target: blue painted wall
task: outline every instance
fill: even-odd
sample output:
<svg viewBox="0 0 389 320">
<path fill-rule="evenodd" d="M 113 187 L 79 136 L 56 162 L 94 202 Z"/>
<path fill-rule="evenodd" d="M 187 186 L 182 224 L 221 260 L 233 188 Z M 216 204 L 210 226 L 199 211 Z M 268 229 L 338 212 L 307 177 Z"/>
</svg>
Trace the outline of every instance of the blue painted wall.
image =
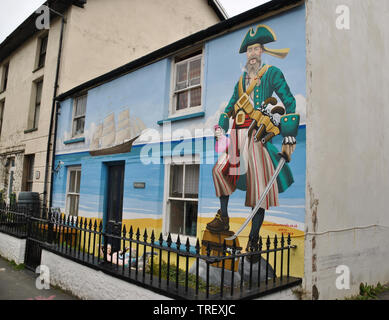
<svg viewBox="0 0 389 320">
<path fill-rule="evenodd" d="M 94 88 L 88 91 L 85 131 L 85 141 L 76 143 L 63 144 L 71 138 L 72 99 L 61 102 L 61 114 L 58 120 L 57 146 L 55 161 L 64 163 L 61 170 L 54 175 L 53 198 L 53 206 L 65 209 L 67 167 L 74 165 L 82 165 L 79 215 L 89 217 L 104 217 L 104 194 L 106 186 L 105 162 L 125 160 L 125 178 L 123 208 L 123 219 L 151 217 L 162 218 L 164 187 L 164 164 L 145 165 L 141 162 L 143 146 L 153 147 L 157 149 L 166 148 L 166 144 L 157 141 L 147 145 L 145 140 L 138 139 L 130 153 L 96 157 L 89 156 L 89 146 L 93 131 L 99 122 L 112 111 L 117 116 L 121 110 L 129 108 L 131 117 L 139 117 L 151 132 L 162 134 L 162 127 L 156 123 L 168 117 L 172 58 L 166 58 Z M 216 124 L 224 106 L 229 100 L 246 62 L 246 55 L 238 53 L 240 45 L 249 27 L 255 27 L 259 22 L 208 41 L 204 44 L 203 59 L 203 82 L 202 101 L 204 117 L 172 122 L 171 131 L 180 129 L 188 130 L 193 134 L 195 128 L 211 129 Z M 305 122 L 305 10 L 303 6 L 288 12 L 260 22 L 271 27 L 277 35 L 277 41 L 267 46 L 271 48 L 290 48 L 290 54 L 283 60 L 263 54 L 263 63 L 274 65 L 281 69 L 297 101 L 297 110 Z M 296 182 L 284 193 L 280 194 L 280 207 L 273 208 L 267 212 L 267 220 L 279 223 L 298 224 L 298 229 L 303 230 L 305 214 L 305 125 L 301 125 L 297 139 L 298 144 L 290 165 Z M 196 146 L 205 141 L 200 150 L 209 152 L 207 160 L 203 152 L 201 159 L 199 194 L 199 216 L 209 217 L 214 215 L 219 205 L 219 201 L 215 195 L 212 177 L 212 167 L 218 156 L 213 151 L 213 137 L 206 136 L 195 139 L 185 139 L 187 153 L 194 152 Z M 245 192 L 237 191 L 230 197 L 230 216 L 245 216 L 250 209 L 244 207 Z M 136 189 L 132 186 L 134 182 L 146 182 L 146 189 Z M 277 148 L 281 150 L 281 137 L 276 137 L 273 142 Z M 175 141 L 170 148 L 174 150 L 179 142 Z M 155 158 L 161 160 L 162 153 Z M 178 136 L 172 140 L 181 140 Z"/>
</svg>

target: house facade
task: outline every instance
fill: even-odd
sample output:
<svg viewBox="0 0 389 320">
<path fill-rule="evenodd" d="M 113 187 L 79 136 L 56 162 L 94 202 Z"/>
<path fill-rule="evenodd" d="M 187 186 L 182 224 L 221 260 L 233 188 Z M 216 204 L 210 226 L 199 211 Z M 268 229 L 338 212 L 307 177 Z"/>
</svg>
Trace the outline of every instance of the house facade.
<svg viewBox="0 0 389 320">
<path fill-rule="evenodd" d="M 82 83 L 140 57 L 169 43 L 203 29 L 220 21 L 222 14 L 212 2 L 213 6 L 204 0 L 192 1 L 184 5 L 182 1 L 154 1 L 150 2 L 121 0 L 113 2 L 97 0 L 85 1 L 55 0 L 44 4 L 52 9 L 45 18 L 42 9 L 32 14 L 10 35 L 0 45 L 0 121 L 1 125 L 0 152 L 0 188 L 4 199 L 8 204 L 11 198 L 17 198 L 20 191 L 30 191 L 39 192 L 43 201 L 48 200 L 50 192 L 53 140 L 49 138 L 54 133 L 50 130 L 55 117 L 54 97 Z M 85 108 L 81 98 L 77 116 L 77 123 L 70 133 L 71 137 L 82 135 L 81 130 Z M 38 29 L 37 21 L 49 20 L 48 27 Z"/>
<path fill-rule="evenodd" d="M 102 221 L 105 228 L 134 228 L 147 229 L 148 235 L 153 230 L 166 236 L 171 233 L 174 241 L 178 235 L 189 237 L 192 245 L 202 238 L 206 225 L 215 215 L 219 207 L 219 200 L 216 196 L 212 172 L 214 166 L 221 153 L 215 150 L 214 127 L 225 110 L 247 61 L 246 54 L 239 54 L 239 49 L 246 34 L 259 25 L 265 26 L 275 34 L 277 39 L 269 48 L 289 48 L 289 53 L 284 59 L 263 53 L 263 63 L 276 67 L 283 73 L 296 102 L 296 111 L 301 118 L 297 139 L 297 148 L 289 165 L 295 181 L 287 190 L 279 194 L 279 206 L 266 210 L 265 221 L 261 229 L 261 236 L 265 238 L 290 234 L 297 248 L 292 251 L 294 263 L 291 267 L 291 276 L 302 277 L 304 270 L 305 186 L 306 151 L 305 112 L 306 83 L 305 78 L 305 8 L 302 4 L 283 13 L 265 19 L 259 18 L 238 24 L 232 29 L 195 41 L 198 34 L 175 43 L 144 57 L 139 63 L 150 61 L 138 66 L 133 62 L 96 80 L 94 84 L 88 83 L 73 89 L 59 97 L 60 107 L 56 140 L 53 206 L 70 215 L 91 218 Z M 245 206 L 245 192 L 238 190 L 230 197 L 229 206 L 230 225 L 232 230 L 237 230 L 252 209 Z M 84 136 L 70 140 L 69 135 L 76 120 L 74 114 L 77 108 L 80 94 L 85 100 L 85 117 Z M 281 151 L 282 137 L 277 135 L 271 143 Z M 244 249 L 248 238 L 248 227 L 239 238 Z M 282 99 L 275 94 L 279 105 L 283 104 Z"/>
<path fill-rule="evenodd" d="M 155 51 L 106 74 L 71 89 L 57 98 L 60 104 L 56 141 L 53 204 L 66 214 L 82 216 L 102 221 L 105 227 L 130 225 L 167 234 L 189 236 L 193 244 L 196 238 L 201 238 L 208 223 L 219 209 L 219 201 L 216 196 L 212 170 L 221 153 L 215 150 L 214 126 L 218 124 L 233 94 L 247 61 L 246 55 L 239 52 L 243 39 L 260 25 L 271 29 L 278 40 L 267 47 L 272 53 L 277 48 L 278 54 L 262 54 L 263 62 L 281 70 L 295 101 L 296 111 L 300 116 L 296 149 L 289 164 L 295 182 L 279 196 L 279 206 L 267 209 L 260 236 L 273 238 L 282 234 L 291 234 L 293 242 L 297 247 L 290 252 L 294 261 L 290 274 L 303 279 L 301 298 L 316 299 L 335 299 L 357 294 L 361 282 L 370 284 L 385 283 L 389 277 L 386 266 L 389 259 L 387 229 L 389 222 L 386 212 L 387 168 L 384 164 L 389 153 L 384 140 L 387 135 L 385 102 L 388 94 L 384 87 L 387 83 L 385 52 L 388 36 L 383 26 L 388 3 L 384 1 L 283 1 L 275 0 Z M 230 229 L 236 231 L 250 211 L 245 205 L 245 193 L 238 190 L 229 198 Z M 78 139 L 69 139 L 79 95 L 85 102 L 84 135 Z M 276 136 L 271 140 L 277 151 L 281 149 L 282 137 Z M 239 237 L 243 247 L 248 239 L 248 227 Z M 280 105 L 283 98 L 274 93 Z M 368 112 L 366 106 L 371 106 L 373 112 Z M 279 59 L 287 50 L 288 56 Z"/>
</svg>

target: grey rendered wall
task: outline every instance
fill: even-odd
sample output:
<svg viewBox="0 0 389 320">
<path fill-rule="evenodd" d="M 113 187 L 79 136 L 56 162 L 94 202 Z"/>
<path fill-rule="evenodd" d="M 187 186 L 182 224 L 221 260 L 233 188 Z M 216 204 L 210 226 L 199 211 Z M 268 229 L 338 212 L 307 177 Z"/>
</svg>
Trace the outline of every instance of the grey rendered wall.
<svg viewBox="0 0 389 320">
<path fill-rule="evenodd" d="M 389 190 L 389 92 L 388 88 L 389 82 L 389 26 L 387 20 L 389 13 L 389 0 L 306 0 L 307 9 L 307 184 L 305 262 L 304 288 L 307 293 L 307 298 L 322 299 L 340 298 L 358 293 L 358 287 L 361 282 L 372 284 L 389 282 L 389 216 L 388 212 Z M 350 30 L 339 30 L 336 26 L 336 8 L 340 5 L 347 5 L 350 10 Z M 340 290 L 336 288 L 336 278 L 346 273 L 336 274 L 336 268 L 340 265 L 346 265 L 350 271 L 350 289 Z"/>
<path fill-rule="evenodd" d="M 24 263 L 24 257 L 25 253 L 26 241 L 25 239 L 20 239 L 0 232 L 0 255 L 10 261 L 14 261 L 16 264 L 20 264 Z"/>
</svg>

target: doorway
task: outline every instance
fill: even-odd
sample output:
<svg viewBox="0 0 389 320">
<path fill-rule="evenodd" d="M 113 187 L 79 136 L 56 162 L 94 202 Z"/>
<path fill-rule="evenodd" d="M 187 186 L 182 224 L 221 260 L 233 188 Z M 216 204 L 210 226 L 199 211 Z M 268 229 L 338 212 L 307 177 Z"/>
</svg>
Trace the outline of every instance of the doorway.
<svg viewBox="0 0 389 320">
<path fill-rule="evenodd" d="M 122 224 L 123 195 L 124 181 L 124 162 L 120 163 L 115 162 L 114 164 L 107 164 L 107 193 L 106 204 L 107 202 L 106 211 L 106 223 L 105 227 L 107 233 L 113 235 L 121 236 Z M 115 238 L 107 236 L 107 245 L 110 244 L 111 246 L 111 251 L 115 252 L 120 250 L 120 239 Z"/>
</svg>

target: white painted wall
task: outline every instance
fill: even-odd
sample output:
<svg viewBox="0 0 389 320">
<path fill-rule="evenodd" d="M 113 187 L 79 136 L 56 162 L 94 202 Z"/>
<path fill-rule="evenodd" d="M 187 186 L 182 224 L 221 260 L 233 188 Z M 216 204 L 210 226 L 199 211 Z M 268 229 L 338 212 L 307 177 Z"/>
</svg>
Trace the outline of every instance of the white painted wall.
<svg viewBox="0 0 389 320">
<path fill-rule="evenodd" d="M 301 290 L 301 286 L 296 286 L 291 288 L 277 292 L 255 299 L 253 300 L 300 300 L 299 295 L 294 292 L 296 290 Z"/>
<path fill-rule="evenodd" d="M 14 261 L 17 265 L 18 264 L 24 263 L 24 257 L 26 244 L 26 240 L 13 237 L 4 233 L 0 232 L 0 255 L 10 261 Z"/>
<path fill-rule="evenodd" d="M 389 51 L 389 31 L 387 20 L 389 12 L 389 2 L 385 0 L 306 0 L 307 8 L 307 182 L 305 265 L 304 287 L 307 298 L 334 299 L 357 294 L 360 282 L 373 284 L 389 282 L 389 224 L 388 205 L 389 183 L 389 125 L 389 109 L 387 105 L 389 98 L 389 62 L 386 56 Z M 339 30 L 336 26 L 336 9 L 338 5 L 347 5 L 350 10 L 350 30 Z M 336 274 L 336 267 L 340 265 L 350 267 L 350 290 L 338 290 L 335 285 L 336 278 L 341 274 Z"/>
<path fill-rule="evenodd" d="M 84 9 L 73 5 L 67 17 L 68 21 L 64 39 L 64 47 L 60 78 L 59 94 L 71 89 L 75 86 L 112 70 L 167 45 L 215 24 L 221 21 L 205 0 L 193 0 L 189 1 L 175 0 L 155 0 L 151 1 L 137 0 L 117 0 L 113 1 L 93 0 L 86 3 Z"/>
<path fill-rule="evenodd" d="M 58 286 L 65 290 L 69 291 L 74 295 L 82 299 L 95 300 L 171 300 L 165 296 L 157 294 L 151 291 L 108 275 L 72 261 L 45 250 L 42 250 L 41 264 L 47 266 L 50 271 L 50 281 L 52 285 Z"/>
<path fill-rule="evenodd" d="M 56 285 L 82 299 L 93 300 L 172 300 L 167 297 L 119 279 L 77 263 L 45 250 L 42 250 L 41 264 L 47 266 L 50 272 L 50 281 L 52 285 Z M 300 288 L 300 285 L 292 288 L 256 299 L 257 300 L 297 300 L 300 298 L 293 291 Z"/>
</svg>

